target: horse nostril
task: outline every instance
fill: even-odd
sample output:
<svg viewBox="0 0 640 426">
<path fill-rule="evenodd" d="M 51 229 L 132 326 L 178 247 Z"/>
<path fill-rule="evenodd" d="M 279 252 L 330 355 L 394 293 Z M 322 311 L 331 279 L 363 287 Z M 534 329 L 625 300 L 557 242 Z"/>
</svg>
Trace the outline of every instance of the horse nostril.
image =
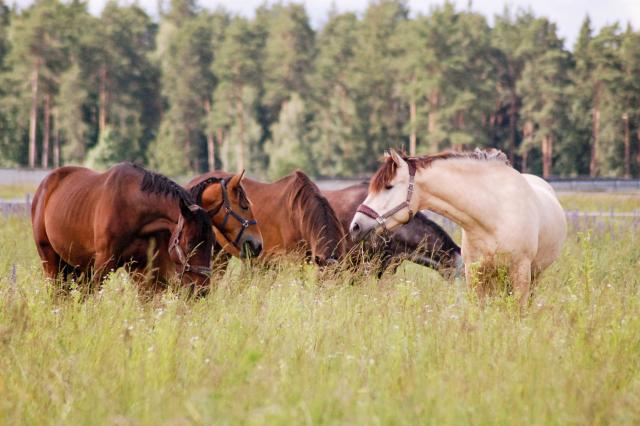
<svg viewBox="0 0 640 426">
<path fill-rule="evenodd" d="M 351 231 L 354 233 L 356 233 L 360 231 L 360 227 L 358 223 L 357 222 L 353 224 L 352 227 Z"/>
<path fill-rule="evenodd" d="M 262 249 L 262 244 L 260 243 L 258 243 L 254 245 L 254 255 L 257 256 L 261 253 Z"/>
</svg>

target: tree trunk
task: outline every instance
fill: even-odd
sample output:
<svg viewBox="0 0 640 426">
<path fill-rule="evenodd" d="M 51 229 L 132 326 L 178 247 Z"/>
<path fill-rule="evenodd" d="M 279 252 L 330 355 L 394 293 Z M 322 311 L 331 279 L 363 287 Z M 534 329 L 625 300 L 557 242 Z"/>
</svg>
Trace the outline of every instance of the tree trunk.
<svg viewBox="0 0 640 426">
<path fill-rule="evenodd" d="M 430 111 L 428 115 L 428 131 L 430 135 L 430 143 L 436 145 L 435 147 L 431 147 L 431 150 L 434 152 L 438 150 L 438 146 L 439 141 L 433 139 L 433 134 L 437 131 L 438 121 L 438 116 L 437 109 L 439 101 L 439 94 L 437 90 L 435 90 L 430 93 L 429 97 Z"/>
<path fill-rule="evenodd" d="M 102 135 L 105 130 L 107 123 L 107 69 L 106 65 L 102 65 L 99 71 L 99 135 Z"/>
<path fill-rule="evenodd" d="M 517 106 L 518 98 L 514 93 L 511 98 L 511 102 L 509 110 L 509 140 L 508 155 L 509 161 L 513 164 L 515 155 L 517 134 L 518 104 Z"/>
<path fill-rule="evenodd" d="M 54 120 L 54 137 L 53 160 L 53 164 L 54 168 L 56 168 L 60 167 L 60 132 L 58 128 L 57 130 L 57 120 Z"/>
<path fill-rule="evenodd" d="M 592 120 L 592 131 L 593 143 L 591 151 L 590 166 L 590 176 L 594 177 L 598 174 L 599 170 L 599 152 L 599 144 L 600 122 L 600 110 L 599 106 L 600 90 L 599 86 L 596 91 L 596 95 L 594 101 Z"/>
<path fill-rule="evenodd" d="M 208 171 L 215 171 L 215 143 L 214 134 L 212 130 L 207 130 L 207 145 Z M 211 110 L 211 103 L 209 99 L 205 99 L 204 103 L 204 107 L 207 117 L 207 122 L 210 118 Z"/>
<path fill-rule="evenodd" d="M 553 136 L 548 134 L 543 137 L 542 144 L 543 166 L 543 176 L 546 180 L 551 176 L 552 166 L 553 137 Z"/>
<path fill-rule="evenodd" d="M 416 144 L 417 112 L 416 101 L 412 98 L 410 105 L 410 123 L 411 127 L 410 138 L 410 145 L 409 152 L 410 156 L 416 156 Z"/>
<path fill-rule="evenodd" d="M 637 174 L 640 169 L 640 127 L 638 127 L 636 137 L 638 141 L 638 144 L 636 154 L 636 172 Z"/>
<path fill-rule="evenodd" d="M 30 118 L 29 135 L 29 168 L 35 168 L 37 154 L 36 149 L 37 122 L 38 102 L 38 85 L 40 61 L 38 60 L 34 66 L 31 78 L 31 95 L 32 93 L 31 102 Z"/>
<path fill-rule="evenodd" d="M 236 101 L 236 106 L 238 118 L 239 134 L 238 142 L 237 147 L 237 164 L 236 168 L 238 173 L 245 169 L 244 154 L 244 144 L 245 140 L 244 119 L 244 107 L 243 102 L 241 96 L 239 96 Z M 242 93 L 241 89 L 238 93 Z"/>
<path fill-rule="evenodd" d="M 46 92 L 44 99 L 44 121 L 43 138 L 42 155 L 41 160 L 42 168 L 46 169 L 49 165 L 50 138 L 51 114 L 51 94 Z"/>
<path fill-rule="evenodd" d="M 225 172 L 229 170 L 229 150 L 227 141 L 225 139 L 224 134 L 222 128 L 218 128 L 217 133 L 218 131 L 218 142 L 220 147 L 221 155 L 222 168 Z"/>
<path fill-rule="evenodd" d="M 630 135 L 629 118 L 627 113 L 625 112 L 622 117 L 624 122 L 624 178 L 631 178 L 631 146 Z"/>
</svg>

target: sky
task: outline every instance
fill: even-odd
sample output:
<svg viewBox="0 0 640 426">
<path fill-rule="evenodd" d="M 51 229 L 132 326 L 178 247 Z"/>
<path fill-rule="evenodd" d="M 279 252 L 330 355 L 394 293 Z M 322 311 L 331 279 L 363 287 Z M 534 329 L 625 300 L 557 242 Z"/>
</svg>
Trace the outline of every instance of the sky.
<svg viewBox="0 0 640 426">
<path fill-rule="evenodd" d="M 640 0 L 479 0 L 454 0 L 459 8 L 466 8 L 470 2 L 472 10 L 479 12 L 491 19 L 496 14 L 501 13 L 507 3 L 514 11 L 520 8 L 531 8 L 536 15 L 545 16 L 557 24 L 560 35 L 565 39 L 565 46 L 571 48 L 577 37 L 581 24 L 586 14 L 590 16 L 593 26 L 596 30 L 605 25 L 618 21 L 624 26 L 629 21 L 635 30 L 640 29 Z M 350 11 L 363 12 L 370 0 L 296 0 L 304 3 L 314 28 L 319 28 L 326 20 L 328 12 L 334 3 L 339 11 Z M 253 16 L 253 11 L 266 0 L 199 0 L 198 4 L 207 9 L 214 9 L 220 5 L 230 11 L 249 17 Z M 444 0 L 409 0 L 408 4 L 412 14 L 426 13 L 435 5 L 442 4 Z M 141 5 L 152 15 L 157 16 L 158 4 L 159 0 L 120 0 L 121 3 L 136 2 Z M 90 11 L 98 15 L 107 0 L 88 0 Z M 19 5 L 29 4 L 31 0 L 16 0 Z"/>
</svg>

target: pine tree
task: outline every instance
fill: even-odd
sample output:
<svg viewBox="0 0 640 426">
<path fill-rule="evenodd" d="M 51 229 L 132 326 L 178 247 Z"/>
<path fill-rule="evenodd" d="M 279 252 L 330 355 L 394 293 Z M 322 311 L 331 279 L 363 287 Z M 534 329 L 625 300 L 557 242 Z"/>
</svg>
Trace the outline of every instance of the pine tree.
<svg viewBox="0 0 640 426">
<path fill-rule="evenodd" d="M 235 18 L 226 30 L 224 40 L 220 46 L 212 66 L 213 72 L 217 79 L 217 85 L 213 94 L 215 111 L 214 123 L 221 133 L 229 134 L 232 130 L 237 135 L 235 159 L 237 172 L 246 168 L 248 126 L 252 120 L 254 104 L 257 97 L 256 81 L 259 71 L 257 58 L 258 52 L 258 40 L 247 20 L 243 18 Z"/>
<path fill-rule="evenodd" d="M 161 30 L 159 34 L 168 37 L 159 41 L 167 45 L 159 45 L 159 50 L 163 52 L 161 65 L 163 94 L 169 107 L 163 117 L 160 132 L 149 152 L 150 162 L 157 165 L 174 164 L 173 160 L 162 159 L 165 156 L 171 156 L 178 152 L 184 153 L 185 161 L 179 172 L 184 173 L 190 170 L 200 170 L 202 154 L 206 149 L 206 105 L 210 100 L 210 96 L 214 83 L 214 79 L 210 69 L 213 57 L 212 46 L 212 30 L 206 13 L 197 14 L 191 2 L 182 0 L 173 0 L 171 10 L 164 18 L 172 29 L 168 35 Z"/>
<path fill-rule="evenodd" d="M 589 45 L 589 52 L 592 63 L 592 71 L 590 75 L 590 82 L 593 91 L 592 108 L 592 123 L 593 139 L 590 169 L 590 176 L 618 174 L 622 172 L 623 166 L 621 161 L 622 119 L 623 111 L 620 102 L 620 92 L 623 88 L 623 77 L 622 64 L 620 59 L 621 35 L 617 23 L 602 28 L 597 36 L 592 39 Z"/>
<path fill-rule="evenodd" d="M 623 109 L 623 129 L 624 151 L 623 170 L 624 176 L 628 178 L 635 174 L 637 175 L 640 170 L 640 80 L 637 76 L 640 76 L 640 33 L 633 31 L 629 24 L 624 34 L 620 51 L 623 71 L 623 86 L 621 89 L 621 105 Z M 635 165 L 632 160 L 632 156 L 635 152 L 636 158 Z M 633 142 L 635 138 L 635 145 Z"/>
<path fill-rule="evenodd" d="M 573 59 L 574 65 L 570 71 L 571 82 L 567 92 L 570 107 L 569 111 L 570 125 L 565 134 L 558 163 L 562 165 L 565 174 L 584 175 L 589 174 L 591 158 L 593 154 L 593 115 L 592 106 L 594 89 L 590 79 L 593 71 L 593 65 L 590 50 L 590 45 L 593 39 L 590 18 L 586 16 L 582 24 L 578 38 L 573 48 Z"/>
<path fill-rule="evenodd" d="M 309 136 L 308 119 L 305 104 L 299 95 L 294 93 L 289 101 L 285 102 L 281 110 L 278 122 L 274 124 L 271 133 L 273 138 L 267 143 L 266 150 L 269 155 L 269 178 L 274 180 L 290 173 L 299 168 L 309 174 L 315 174 L 312 153 L 312 143 Z"/>
<path fill-rule="evenodd" d="M 18 88 L 26 98 L 28 92 L 30 105 L 29 120 L 29 126 L 28 163 L 29 167 L 35 167 L 38 155 L 37 150 L 37 138 L 39 111 L 42 95 L 46 98 L 45 120 L 48 124 L 49 115 L 51 110 L 51 98 L 55 85 L 55 78 L 63 61 L 62 40 L 63 6 L 56 0 L 39 0 L 21 14 L 14 19 L 11 29 L 13 42 L 13 48 L 9 58 L 16 83 L 27 82 Z M 49 126 L 43 129 L 45 143 L 43 148 L 47 149 Z M 49 153 L 45 150 L 42 154 L 43 163 L 47 163 Z M 29 78 L 25 79 L 26 74 Z"/>
<path fill-rule="evenodd" d="M 552 175 L 554 143 L 562 137 L 562 132 L 566 125 L 566 90 L 568 83 L 568 75 L 569 53 L 563 50 L 562 42 L 557 35 L 555 25 L 543 18 L 535 21 L 538 44 L 543 53 L 531 59 L 526 63 L 517 86 L 517 91 L 522 97 L 522 104 L 521 113 L 526 125 L 530 127 L 530 139 L 540 143 L 542 158 L 542 174 L 546 179 Z M 526 159 L 523 163 L 523 170 L 527 171 Z M 531 147 L 527 147 L 526 154 Z"/>
<path fill-rule="evenodd" d="M 264 75 L 263 86 L 264 93 L 263 101 L 267 108 L 268 115 L 267 120 L 271 122 L 278 117 L 279 111 L 283 103 L 294 93 L 306 98 L 309 94 L 307 77 L 310 71 L 315 51 L 314 38 L 314 33 L 310 26 L 308 17 L 303 5 L 299 4 L 275 4 L 268 12 L 268 17 L 266 29 L 266 39 L 264 47 L 262 71 Z"/>
<path fill-rule="evenodd" d="M 408 19 L 408 10 L 402 1 L 385 0 L 370 3 L 358 28 L 353 70 L 350 79 L 355 96 L 359 120 L 364 131 L 363 137 L 367 142 L 367 150 L 362 156 L 362 168 L 370 170 L 375 168 L 377 159 L 381 152 L 391 146 L 401 146 L 403 142 L 403 128 L 406 121 L 406 112 L 403 107 L 405 103 L 398 94 L 394 83 L 395 71 L 393 64 L 399 54 L 393 41 L 393 37 L 402 22 Z"/>
<path fill-rule="evenodd" d="M 309 108 L 314 116 L 312 125 L 313 140 L 313 155 L 315 166 L 320 174 L 328 176 L 346 175 L 365 172 L 362 160 L 367 151 L 365 138 L 358 115 L 355 93 L 350 84 L 357 39 L 357 17 L 352 13 L 341 14 L 333 13 L 317 38 L 318 50 L 314 65 L 314 73 L 311 79 L 312 91 L 315 95 Z"/>
<path fill-rule="evenodd" d="M 64 158 L 65 162 L 77 163 L 81 163 L 85 160 L 88 126 L 84 120 L 83 111 L 83 106 L 86 101 L 88 95 L 82 79 L 81 70 L 79 65 L 75 64 L 61 76 L 60 87 L 60 92 L 58 96 L 58 102 L 54 113 L 56 125 L 56 133 L 55 138 L 57 142 L 54 151 L 55 153 L 54 158 L 58 160 L 53 162 L 60 165 L 60 157 Z M 65 143 L 61 153 L 59 143 L 60 137 L 64 138 Z"/>
</svg>

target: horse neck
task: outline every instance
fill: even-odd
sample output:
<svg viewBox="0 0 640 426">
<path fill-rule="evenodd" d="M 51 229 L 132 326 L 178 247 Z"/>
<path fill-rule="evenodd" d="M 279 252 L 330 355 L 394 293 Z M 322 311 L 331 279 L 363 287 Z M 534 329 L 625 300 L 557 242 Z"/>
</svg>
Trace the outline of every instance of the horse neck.
<svg viewBox="0 0 640 426">
<path fill-rule="evenodd" d="M 315 246 L 316 249 L 320 249 L 320 245 L 330 245 L 332 250 L 337 245 L 341 244 L 343 238 L 342 231 L 342 225 L 333 211 L 327 199 L 319 192 L 307 187 L 297 188 L 296 183 L 295 176 L 289 187 L 289 201 L 287 205 L 288 209 L 292 214 L 292 218 L 302 239 Z M 304 196 L 298 193 L 298 191 L 304 191 Z"/>
<path fill-rule="evenodd" d="M 152 218 L 163 218 L 176 224 L 181 214 L 180 205 L 180 200 L 171 196 L 163 194 L 156 194 L 144 193 L 144 200 L 142 204 L 142 214 L 147 217 Z"/>
<path fill-rule="evenodd" d="M 415 181 L 420 188 L 420 196 L 419 210 L 428 209 L 448 218 L 453 221 L 464 229 L 471 227 L 486 220 L 486 215 L 484 211 L 487 207 L 486 201 L 494 198 L 488 183 L 487 177 L 495 174 L 497 167 L 504 167 L 494 162 L 484 162 L 464 159 L 466 160 L 444 160 L 434 161 L 431 165 L 417 169 Z"/>
</svg>

